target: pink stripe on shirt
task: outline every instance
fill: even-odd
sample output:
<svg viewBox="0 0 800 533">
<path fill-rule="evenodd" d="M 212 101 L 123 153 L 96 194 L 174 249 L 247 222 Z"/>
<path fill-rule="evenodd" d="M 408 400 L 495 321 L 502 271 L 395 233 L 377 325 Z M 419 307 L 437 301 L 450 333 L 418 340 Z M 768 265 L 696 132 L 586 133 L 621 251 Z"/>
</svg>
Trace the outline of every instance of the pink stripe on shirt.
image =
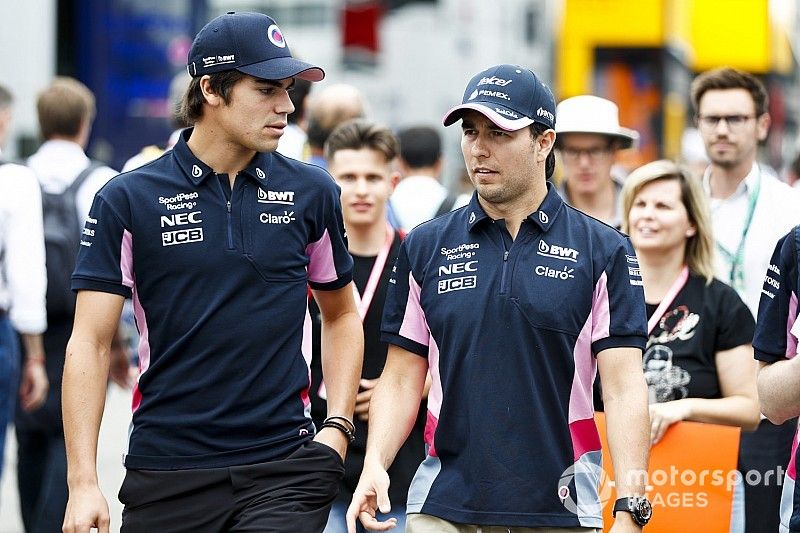
<svg viewBox="0 0 800 533">
<path fill-rule="evenodd" d="M 309 257 L 309 264 L 307 268 L 309 281 L 319 283 L 328 283 L 338 279 L 333 253 L 332 245 L 327 228 L 319 240 L 306 246 L 306 253 Z"/>
</svg>

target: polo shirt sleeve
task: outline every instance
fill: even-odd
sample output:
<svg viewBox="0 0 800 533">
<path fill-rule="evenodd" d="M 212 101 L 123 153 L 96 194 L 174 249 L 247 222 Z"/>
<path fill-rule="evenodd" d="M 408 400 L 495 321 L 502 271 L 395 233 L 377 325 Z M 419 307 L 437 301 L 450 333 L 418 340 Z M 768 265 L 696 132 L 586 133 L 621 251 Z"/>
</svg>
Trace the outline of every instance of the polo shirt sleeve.
<svg viewBox="0 0 800 533">
<path fill-rule="evenodd" d="M 72 287 L 73 291 L 88 290 L 117 294 L 127 298 L 132 295 L 133 279 L 132 234 L 126 228 L 118 213 L 104 197 L 98 194 L 95 198 L 85 223 L 75 271 L 72 276 Z"/>
<path fill-rule="evenodd" d="M 592 303 L 592 350 L 595 355 L 606 349 L 621 347 L 632 347 L 644 350 L 647 337 L 647 328 L 643 286 L 638 262 L 628 237 L 623 237 L 613 251 L 595 285 Z"/>
<path fill-rule="evenodd" d="M 798 296 L 796 292 L 795 281 L 797 277 L 797 255 L 793 244 L 796 229 L 778 241 L 766 273 L 761 293 L 757 323 L 753 343 L 755 359 L 769 363 L 794 357 L 797 353 L 798 337 L 800 333 L 800 323 L 797 319 Z"/>
<path fill-rule="evenodd" d="M 306 247 L 306 252 L 309 258 L 308 270 L 308 281 L 311 288 L 315 290 L 334 290 L 342 288 L 352 281 L 353 260 L 349 253 L 343 220 L 340 199 L 340 190 L 330 177 L 326 177 L 326 181 L 319 204 L 320 210 L 317 214 L 317 219 L 322 224 L 316 229 L 315 240 Z"/>
<path fill-rule="evenodd" d="M 381 341 L 396 345 L 420 356 L 427 358 L 430 333 L 425 315 L 420 303 L 420 297 L 421 287 L 415 278 L 410 264 L 407 245 L 407 239 L 401 245 L 395 265 L 392 271 L 387 290 L 383 316 Z"/>
</svg>

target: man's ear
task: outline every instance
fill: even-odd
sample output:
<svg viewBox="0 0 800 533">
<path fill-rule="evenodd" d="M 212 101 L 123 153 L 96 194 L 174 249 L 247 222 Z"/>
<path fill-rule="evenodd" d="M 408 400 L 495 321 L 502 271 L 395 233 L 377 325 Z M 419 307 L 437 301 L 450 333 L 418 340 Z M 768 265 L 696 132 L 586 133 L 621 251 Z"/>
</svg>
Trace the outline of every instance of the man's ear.
<svg viewBox="0 0 800 533">
<path fill-rule="evenodd" d="M 395 171 L 391 173 L 389 180 L 392 192 L 393 191 L 394 191 L 396 187 L 399 183 L 401 181 L 401 177 L 402 177 L 400 173 L 396 171 Z"/>
<path fill-rule="evenodd" d="M 204 98 L 206 103 L 214 107 L 221 106 L 224 102 L 220 95 L 217 94 L 212 88 L 210 84 L 210 75 L 204 75 L 200 80 L 199 84 Z"/>
<path fill-rule="evenodd" d="M 555 130 L 549 129 L 537 137 L 535 141 L 538 145 L 538 159 L 543 162 L 545 161 L 547 157 L 554 148 L 555 144 L 556 135 Z"/>
<path fill-rule="evenodd" d="M 760 116 L 756 118 L 756 129 L 757 137 L 758 141 L 764 141 L 768 134 L 769 128 L 771 124 L 771 116 L 767 113 L 765 113 Z"/>
</svg>

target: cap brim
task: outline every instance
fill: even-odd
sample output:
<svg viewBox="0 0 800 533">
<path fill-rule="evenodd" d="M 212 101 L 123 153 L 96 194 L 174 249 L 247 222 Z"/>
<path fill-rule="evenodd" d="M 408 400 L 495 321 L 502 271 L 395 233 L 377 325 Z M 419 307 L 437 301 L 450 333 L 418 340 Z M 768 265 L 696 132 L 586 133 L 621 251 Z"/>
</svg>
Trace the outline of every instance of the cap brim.
<svg viewBox="0 0 800 533">
<path fill-rule="evenodd" d="M 639 139 L 639 133 L 636 131 L 631 129 L 620 127 L 618 131 L 612 131 L 583 128 L 584 129 L 577 129 L 557 130 L 557 134 L 559 136 L 571 133 L 583 133 L 600 135 L 613 138 L 619 142 L 619 149 L 626 149 L 638 147 Z"/>
<path fill-rule="evenodd" d="M 236 68 L 240 72 L 253 76 L 260 79 L 273 80 L 277 80 L 295 77 L 303 79 L 312 82 L 317 82 L 323 80 L 325 76 L 324 71 L 318 67 L 291 57 L 280 57 Z"/>
<path fill-rule="evenodd" d="M 500 113 L 506 112 L 516 116 L 520 114 L 499 104 L 485 104 L 473 102 L 464 104 L 454 107 L 447 112 L 443 118 L 443 126 L 450 126 L 463 116 L 464 111 L 469 110 L 474 110 L 484 115 L 496 125 L 502 129 L 508 131 L 515 131 L 528 126 L 535 121 L 527 117 L 522 117 L 515 119 Z"/>
</svg>

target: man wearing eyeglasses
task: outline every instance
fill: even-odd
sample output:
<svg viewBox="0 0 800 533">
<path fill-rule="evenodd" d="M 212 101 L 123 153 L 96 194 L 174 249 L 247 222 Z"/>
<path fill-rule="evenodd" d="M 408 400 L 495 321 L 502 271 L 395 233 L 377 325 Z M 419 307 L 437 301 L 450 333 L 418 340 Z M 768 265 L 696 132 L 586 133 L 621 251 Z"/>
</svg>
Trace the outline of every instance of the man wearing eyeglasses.
<svg viewBox="0 0 800 533">
<path fill-rule="evenodd" d="M 638 132 L 620 126 L 617 105 L 608 100 L 590 95 L 582 95 L 566 99 L 557 106 L 558 122 L 556 126 L 556 147 L 560 155 L 565 178 L 560 191 L 565 200 L 574 207 L 617 228 L 620 227 L 619 195 L 622 185 L 612 172 L 617 150 L 634 147 L 639 137 Z"/>
<path fill-rule="evenodd" d="M 705 72 L 695 79 L 691 88 L 691 98 L 696 114 L 696 122 L 711 163 L 703 174 L 703 185 L 709 195 L 716 246 L 716 276 L 736 289 L 755 316 L 757 312 L 763 278 L 776 242 L 800 221 L 800 194 L 778 180 L 770 170 L 756 161 L 758 143 L 766 139 L 770 124 L 767 92 L 760 80 L 748 73 L 726 67 Z M 745 476 L 745 512 L 747 532 L 777 530 L 782 475 L 786 468 L 797 418 L 776 427 L 764 418 L 756 432 L 743 434 L 740 447 L 739 469 Z"/>
</svg>

